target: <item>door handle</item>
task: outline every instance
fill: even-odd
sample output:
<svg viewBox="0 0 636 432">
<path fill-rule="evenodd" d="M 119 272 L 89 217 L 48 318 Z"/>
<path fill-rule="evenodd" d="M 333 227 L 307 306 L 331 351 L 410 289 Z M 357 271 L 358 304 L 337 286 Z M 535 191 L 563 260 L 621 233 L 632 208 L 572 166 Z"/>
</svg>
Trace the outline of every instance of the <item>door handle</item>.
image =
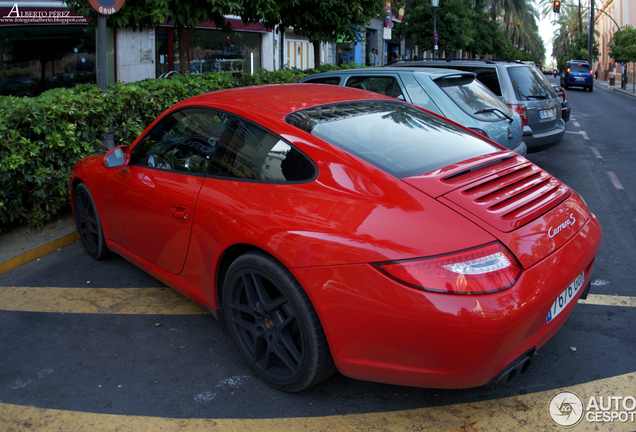
<svg viewBox="0 0 636 432">
<path fill-rule="evenodd" d="M 169 209 L 169 212 L 171 216 L 180 222 L 185 223 L 187 223 L 189 218 L 189 209 L 186 207 L 179 205 L 171 205 Z"/>
</svg>

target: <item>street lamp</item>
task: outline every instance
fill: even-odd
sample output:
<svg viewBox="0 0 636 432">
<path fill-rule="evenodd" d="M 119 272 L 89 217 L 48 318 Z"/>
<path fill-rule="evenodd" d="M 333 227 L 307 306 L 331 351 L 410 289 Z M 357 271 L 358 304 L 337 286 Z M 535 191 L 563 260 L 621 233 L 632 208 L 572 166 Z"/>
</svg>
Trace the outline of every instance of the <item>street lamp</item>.
<svg viewBox="0 0 636 432">
<path fill-rule="evenodd" d="M 438 42 L 438 35 L 436 29 L 436 10 L 439 5 L 439 0 L 431 0 L 431 4 L 433 9 L 434 21 L 434 51 L 433 58 L 437 58 Z"/>
</svg>

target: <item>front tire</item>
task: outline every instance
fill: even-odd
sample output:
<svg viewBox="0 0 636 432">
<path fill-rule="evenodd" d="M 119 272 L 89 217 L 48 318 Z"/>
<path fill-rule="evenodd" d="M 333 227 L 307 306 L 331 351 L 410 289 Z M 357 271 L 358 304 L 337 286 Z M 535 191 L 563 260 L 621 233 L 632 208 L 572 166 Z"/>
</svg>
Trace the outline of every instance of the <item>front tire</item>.
<svg viewBox="0 0 636 432">
<path fill-rule="evenodd" d="M 241 353 L 258 375 L 272 386 L 281 390 L 293 392 L 304 390 L 322 381 L 332 374 L 334 367 L 325 335 L 315 310 L 303 289 L 293 276 L 282 264 L 263 252 L 249 252 L 236 259 L 229 267 L 223 287 L 223 305 L 228 328 Z"/>
<path fill-rule="evenodd" d="M 84 183 L 80 183 L 75 189 L 73 196 L 73 207 L 75 224 L 83 245 L 87 253 L 95 260 L 100 260 L 110 257 L 110 252 L 107 248 L 101 225 L 100 219 L 98 214 L 91 194 L 87 187 Z"/>
</svg>

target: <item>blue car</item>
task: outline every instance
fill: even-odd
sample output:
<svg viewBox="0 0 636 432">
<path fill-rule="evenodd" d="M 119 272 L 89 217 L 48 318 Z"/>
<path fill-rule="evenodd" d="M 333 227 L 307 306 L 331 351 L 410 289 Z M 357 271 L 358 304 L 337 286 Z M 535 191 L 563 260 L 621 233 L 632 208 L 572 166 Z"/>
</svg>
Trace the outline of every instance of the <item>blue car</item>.
<svg viewBox="0 0 636 432">
<path fill-rule="evenodd" d="M 348 69 L 311 75 L 300 80 L 301 83 L 321 83 L 360 88 L 391 96 L 416 105 L 443 116 L 488 138 L 507 148 L 525 156 L 527 152 L 526 144 L 522 140 L 522 122 L 520 116 L 506 105 L 490 90 L 477 80 L 475 73 L 449 69 L 438 69 L 398 67 Z"/>
<path fill-rule="evenodd" d="M 567 89 L 570 87 L 580 87 L 587 89 L 591 92 L 593 91 L 593 74 L 590 66 L 587 61 L 579 60 L 571 60 L 566 63 L 566 68 L 561 77 L 561 86 Z"/>
</svg>

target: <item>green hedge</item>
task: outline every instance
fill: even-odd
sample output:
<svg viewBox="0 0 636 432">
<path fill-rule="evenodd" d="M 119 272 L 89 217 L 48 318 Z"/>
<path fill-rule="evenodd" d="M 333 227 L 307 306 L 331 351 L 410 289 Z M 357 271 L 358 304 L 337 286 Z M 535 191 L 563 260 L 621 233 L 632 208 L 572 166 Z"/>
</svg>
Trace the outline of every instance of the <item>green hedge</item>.
<svg viewBox="0 0 636 432">
<path fill-rule="evenodd" d="M 261 70 L 253 75 L 239 75 L 210 73 L 201 75 L 174 76 L 168 79 L 150 79 L 133 83 L 115 83 L 104 93 L 94 85 L 83 84 L 74 88 L 60 88 L 47 91 L 36 97 L 0 97 L 0 233 L 22 223 L 28 223 L 31 227 L 39 228 L 68 205 L 67 186 L 70 170 L 77 160 L 90 154 L 102 154 L 106 151 L 101 141 L 110 127 L 114 128 L 115 145 L 130 144 L 161 113 L 179 101 L 195 95 L 219 89 L 250 85 L 297 82 L 300 78 L 313 73 L 338 69 L 325 64 L 318 70 L 285 69 L 273 72 Z"/>
</svg>

